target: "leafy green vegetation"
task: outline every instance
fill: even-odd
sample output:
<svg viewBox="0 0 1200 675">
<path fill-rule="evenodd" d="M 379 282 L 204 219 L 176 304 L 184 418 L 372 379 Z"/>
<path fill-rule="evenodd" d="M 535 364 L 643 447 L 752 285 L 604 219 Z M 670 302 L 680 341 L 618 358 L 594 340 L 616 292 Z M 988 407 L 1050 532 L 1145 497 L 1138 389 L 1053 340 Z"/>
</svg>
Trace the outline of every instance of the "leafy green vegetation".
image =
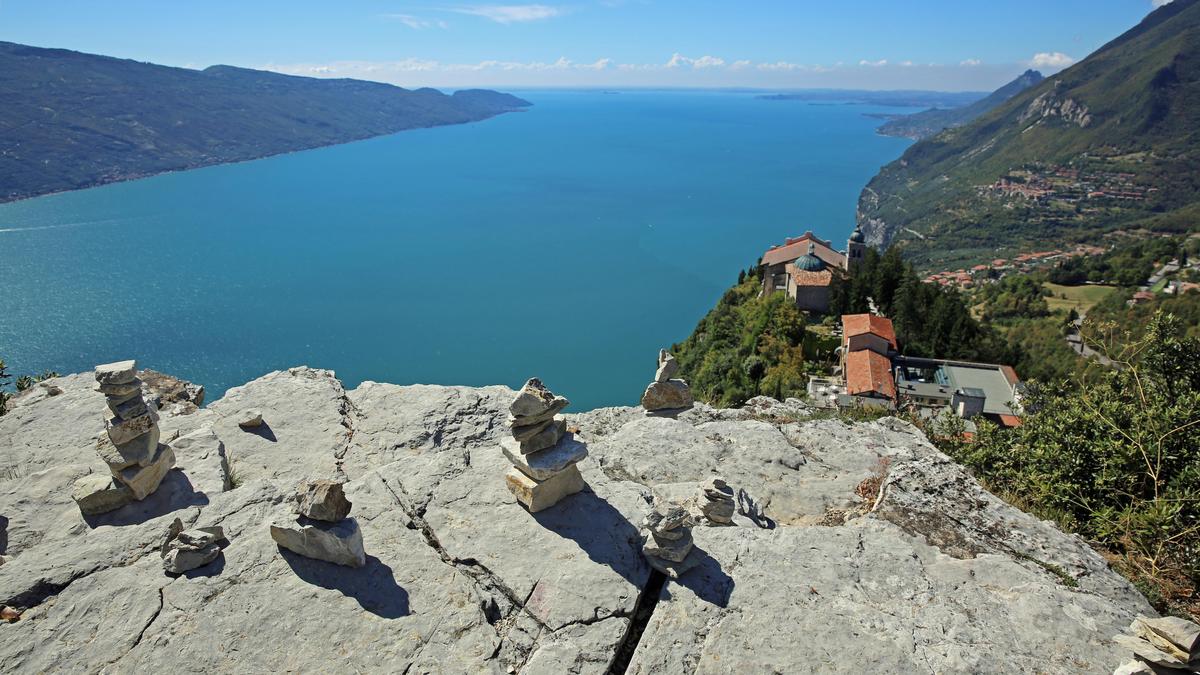
<svg viewBox="0 0 1200 675">
<path fill-rule="evenodd" d="M 1116 290 L 1114 286 L 1097 285 L 1067 286 L 1048 282 L 1043 285 L 1049 293 L 1045 298 L 1050 311 L 1085 313 L 1095 305 Z"/>
<path fill-rule="evenodd" d="M 1079 285 L 1087 282 L 1125 286 L 1136 286 L 1142 284 L 1153 274 L 1155 267 L 1180 254 L 1183 244 L 1178 237 L 1158 237 L 1141 240 L 1127 240 L 1104 255 L 1070 258 L 1063 261 L 1048 272 L 1048 281 L 1063 285 Z"/>
<path fill-rule="evenodd" d="M 982 423 L 972 443 L 945 433 L 932 433 L 943 449 L 974 472 L 990 488 L 1023 508 L 1097 542 L 1115 558 L 1124 573 L 1156 592 L 1162 610 L 1200 611 L 1193 593 L 1200 584 L 1200 384 L 1200 339 L 1185 336 L 1184 324 L 1178 317 L 1159 311 L 1151 319 L 1141 336 L 1118 331 L 1114 324 L 1086 322 L 1084 334 L 1090 345 L 1122 366 L 1106 370 L 1090 382 L 1064 380 L 1030 389 L 1022 426 L 1009 430 Z"/>
<path fill-rule="evenodd" d="M 903 260 L 899 249 L 893 248 L 881 255 L 870 249 L 852 278 L 835 280 L 831 287 L 831 314 L 836 315 L 868 312 L 872 300 L 879 311 L 892 319 L 902 353 L 915 356 L 1001 362 L 1012 360 L 1013 354 L 996 333 L 972 317 L 962 294 L 954 289 L 921 282 L 912 265 Z"/>
<path fill-rule="evenodd" d="M 1196 229 L 1200 219 L 1200 139 L 1200 71 L 1193 65 L 1200 56 L 1200 4 L 1195 0 L 1177 0 L 1149 14 L 1143 22 L 1077 64 L 1024 91 L 971 122 L 914 144 L 896 161 L 884 167 L 863 191 L 859 205 L 860 223 L 870 240 L 904 244 L 906 257 L 922 265 L 943 268 L 950 261 L 985 260 L 1016 251 L 1041 250 L 1059 243 L 1096 240 L 1099 233 L 1139 228 L 1178 232 Z M 1028 185 L 1040 188 L 1030 193 L 1022 192 Z"/>
<path fill-rule="evenodd" d="M 475 121 L 530 104 L 516 97 L 484 90 L 459 91 L 450 97 L 432 89 L 407 90 L 384 84 L 344 79 L 320 80 L 224 66 L 196 70 L 168 67 L 58 49 L 44 49 L 0 41 L 0 175 L 4 176 L 0 202 L 4 201 L 197 166 L 250 159 L 397 132 L 407 129 Z"/>
<path fill-rule="evenodd" d="M 807 386 L 807 375 L 812 372 L 823 372 L 832 359 L 838 341 L 806 330 L 807 319 L 782 292 L 759 298 L 761 278 L 757 270 L 739 275 L 741 282 L 725 293 L 714 309 L 701 319 L 691 336 L 671 349 L 680 364 L 682 375 L 688 382 L 697 398 L 721 406 L 736 406 L 757 395 L 767 395 L 779 399 L 803 396 Z"/>
</svg>

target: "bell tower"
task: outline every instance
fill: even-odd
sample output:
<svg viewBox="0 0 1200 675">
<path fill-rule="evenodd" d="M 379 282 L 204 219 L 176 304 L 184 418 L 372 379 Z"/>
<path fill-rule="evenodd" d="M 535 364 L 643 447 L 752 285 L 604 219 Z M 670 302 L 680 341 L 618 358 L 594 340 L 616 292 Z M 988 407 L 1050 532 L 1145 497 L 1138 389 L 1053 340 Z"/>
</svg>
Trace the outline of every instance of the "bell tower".
<svg viewBox="0 0 1200 675">
<path fill-rule="evenodd" d="M 847 241 L 846 263 L 846 269 L 848 273 L 852 274 L 857 266 L 862 263 L 866 250 L 867 246 L 865 242 L 865 236 L 857 225 Z"/>
</svg>

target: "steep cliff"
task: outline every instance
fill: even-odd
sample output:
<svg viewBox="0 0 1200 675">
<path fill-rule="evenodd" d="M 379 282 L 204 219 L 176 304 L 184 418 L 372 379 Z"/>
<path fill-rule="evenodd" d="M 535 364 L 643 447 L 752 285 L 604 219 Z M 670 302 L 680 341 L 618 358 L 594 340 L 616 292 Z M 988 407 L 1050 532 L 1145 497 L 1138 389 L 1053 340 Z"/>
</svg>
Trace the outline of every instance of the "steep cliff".
<svg viewBox="0 0 1200 675">
<path fill-rule="evenodd" d="M 326 671 L 589 673 L 606 672 L 1110 672 L 1126 655 L 1110 640 L 1139 613 L 1154 614 L 1143 598 L 1084 542 L 995 499 L 912 427 L 893 419 L 855 425 L 814 417 L 802 402 L 757 398 L 741 409 L 696 408 L 675 417 L 649 416 L 638 408 L 601 409 L 567 416 L 591 454 L 579 465 L 589 487 L 541 513 L 528 514 L 503 485 L 507 462 L 498 448 L 511 389 L 395 385 L 367 382 L 347 392 L 330 371 L 296 368 L 266 375 L 200 409 L 179 395 L 162 401 L 163 441 L 191 434 L 176 450 L 178 464 L 154 496 L 111 513 L 84 519 L 69 495 L 76 478 L 103 469 L 93 450 L 106 410 L 88 374 L 56 378 L 21 395 L 0 423 L 0 554 L 0 602 L 21 616 L 0 628 L 0 662 L 13 671 Z M 302 479 L 342 477 L 365 538 L 367 565 L 356 570 L 300 557 L 275 546 L 267 526 Z M 719 473 L 739 495 L 734 525 L 693 528 L 700 565 L 675 581 L 649 571 L 635 526 L 648 511 L 650 495 L 685 496 Z M 229 542 L 215 562 L 178 577 L 164 573 L 157 554 L 164 530 L 176 516 L 187 526 L 222 526 Z M 265 424 L 245 431 L 236 424 L 253 408 Z M 154 383 L 177 393 L 186 389 L 159 377 Z"/>
</svg>

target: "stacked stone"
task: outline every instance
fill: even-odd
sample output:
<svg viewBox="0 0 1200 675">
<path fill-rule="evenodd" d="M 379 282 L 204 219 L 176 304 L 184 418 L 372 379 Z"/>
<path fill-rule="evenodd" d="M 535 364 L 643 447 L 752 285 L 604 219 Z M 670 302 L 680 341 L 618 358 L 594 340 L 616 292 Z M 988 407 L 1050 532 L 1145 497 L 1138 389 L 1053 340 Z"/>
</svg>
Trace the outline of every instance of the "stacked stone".
<svg viewBox="0 0 1200 675">
<path fill-rule="evenodd" d="M 659 352 L 657 369 L 654 381 L 646 388 L 641 399 L 642 407 L 649 412 L 664 410 L 676 410 L 692 408 L 694 400 L 686 381 L 679 379 L 673 379 L 678 370 L 678 363 L 672 355 L 664 349 Z"/>
<path fill-rule="evenodd" d="M 97 366 L 95 370 L 96 390 L 105 396 L 111 415 L 97 441 L 97 453 L 110 469 L 111 477 L 100 474 L 91 474 L 76 483 L 74 497 L 82 512 L 91 515 L 112 511 L 134 500 L 143 500 L 156 490 L 176 461 L 173 450 L 167 445 L 161 444 L 157 410 L 144 400 L 134 359 Z"/>
<path fill-rule="evenodd" d="M 656 499 L 652 510 L 643 520 L 643 552 L 649 564 L 656 569 L 673 578 L 677 577 L 692 567 L 696 562 L 688 557 L 693 548 L 693 539 L 691 529 L 693 522 L 692 517 L 684 506 Z"/>
<path fill-rule="evenodd" d="M 720 477 L 713 477 L 701 485 L 696 499 L 696 503 L 703 517 L 713 524 L 718 525 L 732 524 L 736 508 L 733 489 Z"/>
<path fill-rule="evenodd" d="M 194 528 L 185 530 L 180 519 L 176 518 L 167 530 L 160 548 L 160 555 L 165 572 L 173 574 L 180 574 L 210 563 L 220 555 L 221 549 L 220 543 L 226 539 L 221 527 Z"/>
<path fill-rule="evenodd" d="M 1120 666 L 1114 673 L 1121 675 L 1130 675 L 1136 673 L 1200 673 L 1200 625 L 1177 617 L 1150 618 L 1138 615 L 1129 627 L 1129 635 L 1122 634 L 1115 637 L 1114 642 L 1131 650 L 1137 658 Z"/>
<path fill-rule="evenodd" d="M 501 440 L 501 449 L 513 466 L 505 475 L 506 484 L 517 500 L 532 513 L 548 508 L 562 499 L 583 489 L 584 482 L 576 464 L 587 456 L 587 446 L 566 432 L 566 421 L 559 413 L 570 403 L 566 398 L 554 395 L 539 379 L 533 378 L 527 381 L 511 404 L 508 424 L 512 433 Z"/>
<path fill-rule="evenodd" d="M 348 517 L 352 504 L 345 497 L 342 482 L 328 480 L 304 481 L 298 486 L 293 507 L 294 516 L 279 519 L 270 525 L 271 538 L 280 546 L 306 557 L 352 567 L 362 567 L 367 563 L 361 531 L 356 519 Z"/>
</svg>

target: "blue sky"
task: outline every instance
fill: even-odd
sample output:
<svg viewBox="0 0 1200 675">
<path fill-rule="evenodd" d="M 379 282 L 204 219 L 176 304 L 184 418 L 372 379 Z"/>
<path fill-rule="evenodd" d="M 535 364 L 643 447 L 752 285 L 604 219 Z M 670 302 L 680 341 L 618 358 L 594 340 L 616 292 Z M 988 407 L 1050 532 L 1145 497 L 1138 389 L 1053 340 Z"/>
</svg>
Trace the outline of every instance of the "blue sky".
<svg viewBox="0 0 1200 675">
<path fill-rule="evenodd" d="M 964 89 L 991 90 L 1031 66 L 1049 74 L 1081 58 L 1130 27 L 1164 0 L 927 0 L 759 1 L 723 2 L 712 0 L 545 0 L 537 4 L 367 0 L 207 0 L 0 0 L 0 40 L 73 49 L 179 66 L 198 67 L 221 63 L 315 76 L 374 79 L 406 86 L 739 86 L 777 88 L 806 87 Z"/>
</svg>

